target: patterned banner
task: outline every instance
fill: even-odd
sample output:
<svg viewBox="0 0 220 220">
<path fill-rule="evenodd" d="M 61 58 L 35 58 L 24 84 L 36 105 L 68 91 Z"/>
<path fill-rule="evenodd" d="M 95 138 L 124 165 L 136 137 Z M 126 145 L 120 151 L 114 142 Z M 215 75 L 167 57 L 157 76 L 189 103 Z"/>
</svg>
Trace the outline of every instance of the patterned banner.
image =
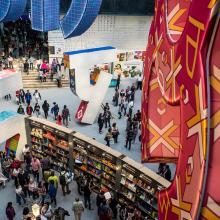
<svg viewBox="0 0 220 220">
<path fill-rule="evenodd" d="M 145 74 L 142 101 L 142 161 L 173 161 L 178 158 L 176 174 L 171 186 L 167 189 L 159 193 L 159 219 L 166 220 L 216 219 L 220 220 L 220 191 L 218 187 L 220 183 L 219 171 L 220 167 L 220 150 L 219 146 L 220 128 L 220 55 L 220 27 L 218 11 L 220 4 L 218 0 L 189 1 L 181 0 L 156 0 L 155 5 L 155 15 L 150 30 L 145 65 Z"/>
</svg>

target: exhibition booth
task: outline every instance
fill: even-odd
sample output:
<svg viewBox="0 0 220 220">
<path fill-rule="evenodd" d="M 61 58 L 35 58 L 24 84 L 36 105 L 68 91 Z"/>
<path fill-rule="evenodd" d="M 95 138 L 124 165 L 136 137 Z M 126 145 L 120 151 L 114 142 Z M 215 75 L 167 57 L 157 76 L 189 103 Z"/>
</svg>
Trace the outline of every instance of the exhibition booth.
<svg viewBox="0 0 220 220">
<path fill-rule="evenodd" d="M 11 94 L 11 95 L 15 96 L 16 91 L 23 88 L 22 77 L 21 78 L 21 73 L 16 71 L 17 70 L 11 69 L 5 69 L 1 71 L 0 72 L 0 98 L 2 98 L 7 95 Z"/>
<path fill-rule="evenodd" d="M 61 168 L 70 168 L 76 175 L 79 174 L 89 176 L 93 179 L 94 185 L 94 192 L 98 193 L 101 190 L 105 192 L 109 192 L 118 198 L 120 203 L 127 206 L 132 205 L 135 203 L 141 212 L 143 217 L 147 217 L 150 219 L 157 219 L 157 200 L 158 191 L 168 187 L 170 183 L 166 180 L 149 169 L 145 166 L 110 148 L 100 143 L 93 139 L 79 133 L 40 118 L 20 116 L 15 114 L 14 116 L 5 121 L 7 124 L 1 124 L 1 128 L 10 128 L 13 126 L 8 123 L 13 123 L 14 132 L 6 130 L 3 133 L 8 135 L 3 139 L 5 140 L 18 133 L 20 136 L 20 140 L 16 150 L 16 159 L 23 160 L 21 152 L 26 142 L 31 148 L 32 155 L 40 159 L 47 156 L 51 157 L 52 166 L 55 171 L 61 171 Z M 18 123 L 20 127 L 16 126 Z"/>
<path fill-rule="evenodd" d="M 108 46 L 110 47 L 91 48 L 91 49 L 67 52 L 64 53 L 64 65 L 69 73 L 70 87 L 71 91 L 81 99 L 81 103 L 77 111 L 75 116 L 76 120 L 82 123 L 93 124 L 98 114 L 112 79 L 113 75 L 106 70 L 106 68 L 99 69 L 96 65 L 101 64 L 110 64 L 116 60 L 116 48 Z"/>
</svg>

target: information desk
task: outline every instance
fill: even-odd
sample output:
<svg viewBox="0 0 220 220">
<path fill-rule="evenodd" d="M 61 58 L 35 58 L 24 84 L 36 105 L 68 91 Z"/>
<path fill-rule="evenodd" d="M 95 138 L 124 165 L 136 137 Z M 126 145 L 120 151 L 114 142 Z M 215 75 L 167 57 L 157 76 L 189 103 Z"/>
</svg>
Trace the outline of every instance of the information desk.
<svg viewBox="0 0 220 220">
<path fill-rule="evenodd" d="M 143 217 L 147 217 L 150 219 L 157 219 L 157 192 L 163 188 L 167 188 L 170 184 L 169 182 L 143 165 L 108 147 L 100 143 L 95 140 L 84 135 L 39 118 L 30 117 L 25 119 L 26 121 L 26 127 L 28 144 L 32 145 L 32 152 L 36 157 L 40 159 L 47 155 L 51 157 L 54 170 L 60 171 L 61 167 L 69 167 L 76 175 L 80 174 L 89 176 L 93 179 L 94 187 L 94 192 L 98 193 L 102 190 L 111 192 L 114 196 L 118 198 L 119 202 L 127 206 L 136 204 L 137 208 L 141 211 Z"/>
</svg>

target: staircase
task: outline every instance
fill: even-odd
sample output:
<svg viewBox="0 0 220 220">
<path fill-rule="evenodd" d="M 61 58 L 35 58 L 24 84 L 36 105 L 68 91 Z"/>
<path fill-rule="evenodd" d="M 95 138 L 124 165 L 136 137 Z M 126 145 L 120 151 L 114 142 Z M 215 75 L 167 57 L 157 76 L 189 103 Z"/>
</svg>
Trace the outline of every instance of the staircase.
<svg viewBox="0 0 220 220">
<path fill-rule="evenodd" d="M 27 73 L 23 73 L 22 71 L 22 75 L 23 87 L 26 89 L 30 89 L 37 88 L 35 89 L 46 88 L 56 88 L 57 86 L 57 82 L 55 76 L 52 82 L 50 76 L 48 76 L 47 81 L 41 83 L 38 76 L 38 72 L 35 70 L 31 71 L 30 69 L 29 74 L 28 76 Z M 66 78 L 62 78 L 62 87 L 65 88 L 69 87 L 69 80 Z"/>
</svg>

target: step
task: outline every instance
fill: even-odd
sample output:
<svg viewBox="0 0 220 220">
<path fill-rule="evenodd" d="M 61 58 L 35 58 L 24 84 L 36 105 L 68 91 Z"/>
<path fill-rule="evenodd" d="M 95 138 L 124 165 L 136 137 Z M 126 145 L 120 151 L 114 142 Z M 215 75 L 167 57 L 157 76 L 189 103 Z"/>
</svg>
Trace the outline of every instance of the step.
<svg viewBox="0 0 220 220">
<path fill-rule="evenodd" d="M 32 85 L 24 86 L 24 89 L 32 89 L 37 88 L 35 89 L 44 88 L 57 88 L 57 85 L 55 84 L 53 85 L 39 85 L 41 86 Z M 63 83 L 62 88 L 69 88 L 69 86 L 64 84 Z"/>
<path fill-rule="evenodd" d="M 25 82 L 23 83 L 27 82 L 25 83 L 30 82 L 30 83 L 33 82 L 40 83 L 40 80 L 38 79 L 28 79 L 30 80 L 26 79 L 21 81 Z M 57 82 L 55 78 L 53 81 L 50 80 L 52 79 L 47 79 L 47 81 L 45 82 Z M 69 80 L 67 79 L 62 79 L 62 82 L 68 82 L 69 84 Z"/>
</svg>

